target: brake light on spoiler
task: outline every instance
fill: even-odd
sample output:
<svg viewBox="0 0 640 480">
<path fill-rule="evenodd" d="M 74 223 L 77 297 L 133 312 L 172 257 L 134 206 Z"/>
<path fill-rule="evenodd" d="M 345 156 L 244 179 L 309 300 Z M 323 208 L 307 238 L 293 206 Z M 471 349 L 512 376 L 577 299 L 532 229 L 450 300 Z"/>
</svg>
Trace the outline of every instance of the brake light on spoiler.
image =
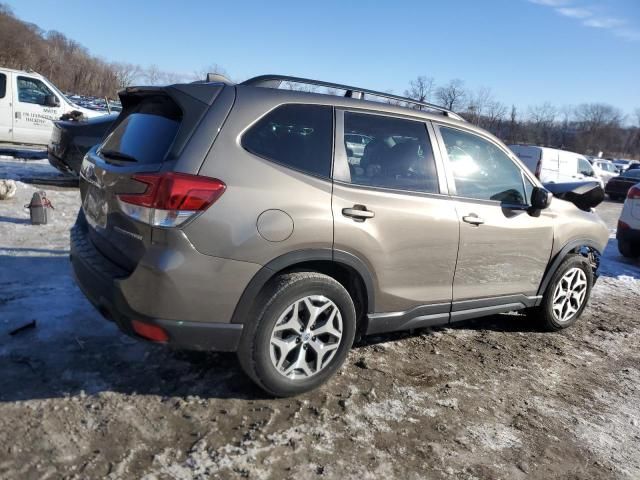
<svg viewBox="0 0 640 480">
<path fill-rule="evenodd" d="M 205 210 L 221 197 L 226 188 L 225 183 L 215 178 L 171 172 L 152 174 L 135 174 L 132 178 L 137 181 L 146 184 L 147 188 L 144 192 L 136 194 L 119 194 L 118 199 L 120 207 L 124 213 L 134 219 L 156 227 L 175 227 L 179 226 L 197 214 Z"/>
</svg>

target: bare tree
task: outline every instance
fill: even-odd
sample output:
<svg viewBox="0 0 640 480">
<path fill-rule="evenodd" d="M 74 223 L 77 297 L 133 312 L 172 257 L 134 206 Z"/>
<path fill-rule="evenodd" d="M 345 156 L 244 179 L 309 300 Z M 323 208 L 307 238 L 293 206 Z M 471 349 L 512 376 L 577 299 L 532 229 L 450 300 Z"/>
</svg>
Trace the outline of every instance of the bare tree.
<svg viewBox="0 0 640 480">
<path fill-rule="evenodd" d="M 517 117 L 517 110 L 515 105 L 512 105 L 509 120 L 509 127 L 507 139 L 507 143 L 511 145 L 512 144 L 516 144 L 519 140 L 519 123 Z"/>
<path fill-rule="evenodd" d="M 507 106 L 497 100 L 491 99 L 486 105 L 481 121 L 481 126 L 486 129 L 499 136 L 504 117 L 507 112 Z"/>
<path fill-rule="evenodd" d="M 421 102 L 430 102 L 435 86 L 435 81 L 433 77 L 419 76 L 414 80 L 410 81 L 410 85 L 409 89 L 405 90 L 405 96 L 414 100 Z M 413 105 L 414 108 L 421 110 L 424 108 L 419 105 Z"/>
<path fill-rule="evenodd" d="M 575 116 L 579 127 L 580 133 L 581 146 L 584 151 L 596 153 L 610 148 L 611 144 L 622 143 L 620 132 L 623 116 L 620 110 L 610 105 L 599 103 L 580 104 L 575 111 Z"/>
<path fill-rule="evenodd" d="M 436 97 L 442 106 L 453 111 L 459 111 L 463 106 L 468 93 L 465 90 L 463 81 L 459 79 L 453 79 L 448 84 L 437 89 L 436 93 Z"/>
<path fill-rule="evenodd" d="M 545 103 L 529 107 L 528 114 L 530 125 L 530 141 L 536 144 L 548 146 L 551 145 L 551 136 L 557 112 L 556 108 L 551 104 L 545 101 Z"/>
<path fill-rule="evenodd" d="M 145 69 L 143 73 L 144 78 L 146 83 L 150 85 L 156 85 L 160 84 L 162 79 L 163 75 L 158 66 L 154 64 L 152 64 Z"/>
<path fill-rule="evenodd" d="M 125 88 L 132 85 L 141 75 L 141 70 L 140 66 L 128 63 L 120 62 L 113 62 L 111 66 L 117 79 L 117 83 L 119 88 Z"/>
<path fill-rule="evenodd" d="M 475 93 L 469 92 L 467 95 L 467 114 L 465 118 L 472 123 L 476 125 L 480 125 L 482 119 L 486 112 L 485 111 L 489 104 L 494 101 L 490 88 L 484 87 L 480 87 Z"/>
<path fill-rule="evenodd" d="M 198 70 L 193 73 L 193 80 L 197 81 L 201 81 L 206 79 L 208 74 L 216 74 L 228 77 L 228 73 L 227 73 L 226 69 L 219 64 L 215 63 L 212 63 L 207 66 L 203 67 L 202 69 Z"/>
</svg>

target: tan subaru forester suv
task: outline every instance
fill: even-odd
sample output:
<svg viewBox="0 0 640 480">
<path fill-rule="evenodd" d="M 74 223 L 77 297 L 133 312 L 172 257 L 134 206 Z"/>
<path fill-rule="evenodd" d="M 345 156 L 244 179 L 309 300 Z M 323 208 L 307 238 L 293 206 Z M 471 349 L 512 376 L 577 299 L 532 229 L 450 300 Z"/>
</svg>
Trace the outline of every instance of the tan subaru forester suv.
<svg viewBox="0 0 640 480">
<path fill-rule="evenodd" d="M 269 75 L 234 84 L 219 76 L 204 82 L 158 87 L 130 87 L 120 93 L 123 111 L 100 144 L 87 153 L 81 168 L 82 207 L 71 233 L 71 258 L 78 285 L 100 312 L 128 334 L 186 349 L 236 351 L 243 369 L 261 387 L 275 396 L 294 395 L 317 387 L 339 370 L 356 338 L 365 335 L 451 323 L 517 309 L 532 312 L 546 329 L 557 330 L 573 324 L 586 306 L 609 233 L 595 212 L 552 196 L 500 140 L 441 107 L 369 90 L 313 80 Z M 278 88 L 282 81 L 312 85 L 313 93 Z"/>
</svg>

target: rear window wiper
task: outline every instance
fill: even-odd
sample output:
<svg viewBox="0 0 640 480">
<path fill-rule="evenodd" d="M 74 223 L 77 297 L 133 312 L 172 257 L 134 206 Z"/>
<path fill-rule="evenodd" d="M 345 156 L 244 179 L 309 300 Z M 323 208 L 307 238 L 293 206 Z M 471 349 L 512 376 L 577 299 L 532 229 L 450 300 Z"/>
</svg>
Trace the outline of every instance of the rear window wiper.
<svg viewBox="0 0 640 480">
<path fill-rule="evenodd" d="M 114 150 L 106 149 L 105 151 L 104 149 L 99 152 L 105 157 L 111 159 L 127 162 L 139 162 L 136 158 L 128 154 Z"/>
</svg>

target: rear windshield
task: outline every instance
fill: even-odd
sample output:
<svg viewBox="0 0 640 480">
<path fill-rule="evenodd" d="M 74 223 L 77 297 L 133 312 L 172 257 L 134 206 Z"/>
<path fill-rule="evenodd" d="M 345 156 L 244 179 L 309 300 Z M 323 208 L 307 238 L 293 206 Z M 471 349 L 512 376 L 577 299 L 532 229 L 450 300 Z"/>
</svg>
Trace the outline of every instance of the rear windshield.
<svg viewBox="0 0 640 480">
<path fill-rule="evenodd" d="M 100 153 L 106 160 L 115 160 L 119 162 L 132 162 L 144 164 L 162 162 L 166 157 L 179 129 L 182 116 L 181 109 L 168 97 L 159 95 L 147 97 L 134 107 L 111 134 L 107 138 L 100 148 Z"/>
</svg>

